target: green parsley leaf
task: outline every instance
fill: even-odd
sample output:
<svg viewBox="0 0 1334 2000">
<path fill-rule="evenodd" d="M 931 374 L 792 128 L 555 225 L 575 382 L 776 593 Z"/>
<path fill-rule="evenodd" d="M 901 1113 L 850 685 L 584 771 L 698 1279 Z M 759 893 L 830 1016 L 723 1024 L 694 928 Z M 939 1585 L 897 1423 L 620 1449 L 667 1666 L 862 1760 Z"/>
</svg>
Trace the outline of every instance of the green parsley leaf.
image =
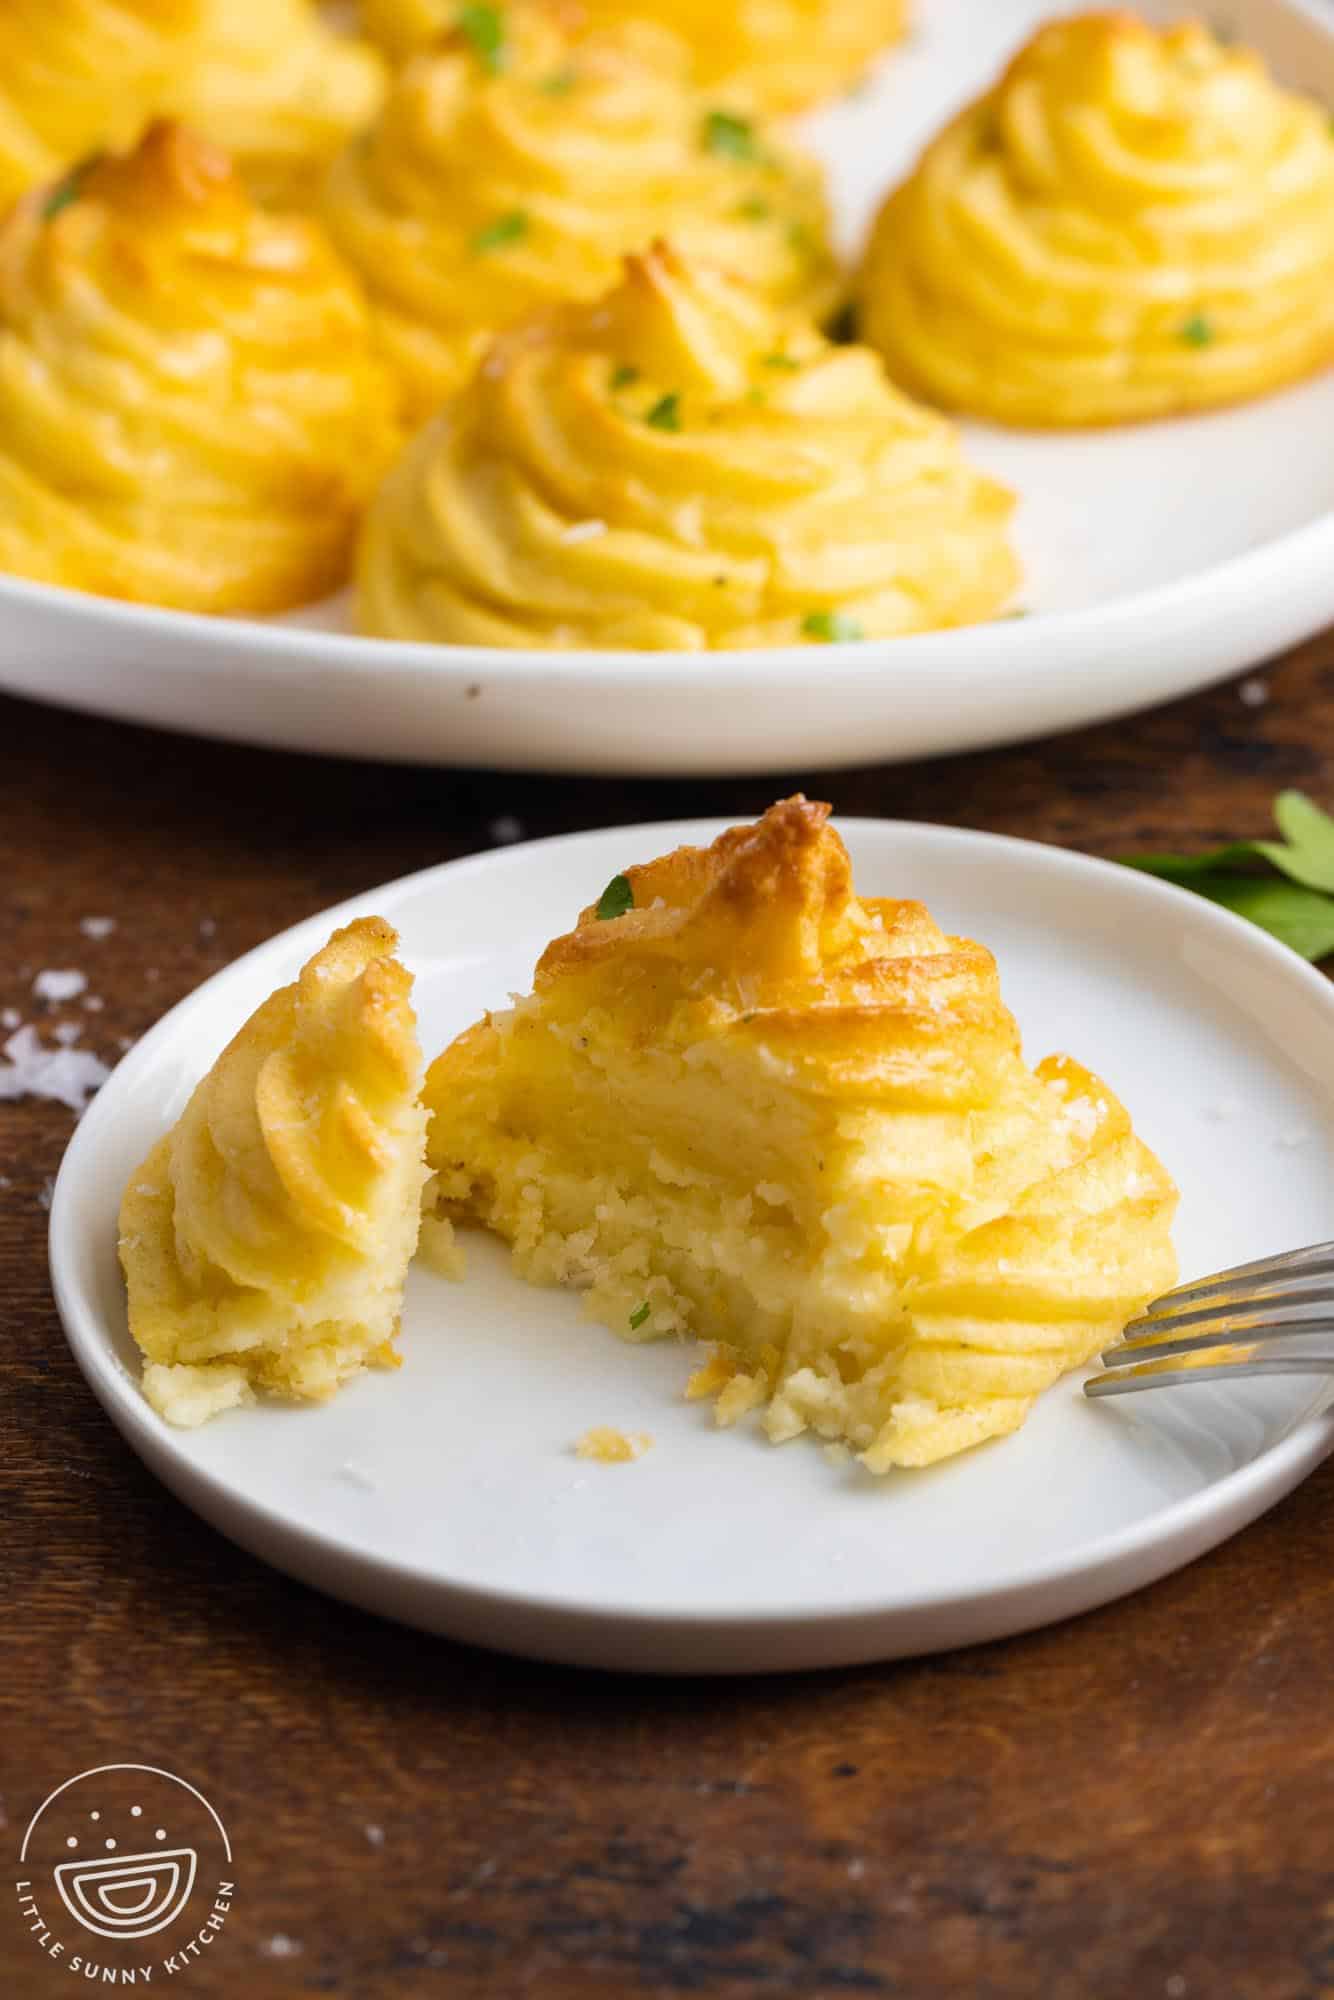
<svg viewBox="0 0 1334 2000">
<path fill-rule="evenodd" d="M 761 157 L 753 125 L 748 119 L 723 109 L 714 108 L 706 114 L 701 130 L 701 143 L 706 150 L 718 156 L 744 162 L 755 162 Z"/>
<path fill-rule="evenodd" d="M 614 369 L 610 379 L 610 387 L 613 392 L 618 391 L 635 383 L 639 378 L 639 370 L 634 366 L 627 364 L 620 364 Z"/>
<path fill-rule="evenodd" d="M 1257 925 L 1313 963 L 1334 953 L 1334 900 L 1318 892 L 1301 887 L 1294 882 L 1218 873 L 1209 875 L 1190 885 L 1195 891 Z"/>
<path fill-rule="evenodd" d="M 803 364 L 800 360 L 785 352 L 776 351 L 763 356 L 763 365 L 773 370 L 799 371 Z"/>
<path fill-rule="evenodd" d="M 747 198 L 738 205 L 735 211 L 737 218 L 756 223 L 768 220 L 772 214 L 772 207 L 762 196 L 754 195 Z"/>
<path fill-rule="evenodd" d="M 1274 803 L 1274 816 L 1286 846 L 1268 842 L 1256 843 L 1266 858 L 1295 881 L 1328 894 L 1334 894 L 1334 819 L 1297 790 L 1286 790 L 1278 795 Z"/>
<path fill-rule="evenodd" d="M 596 906 L 596 916 L 599 921 L 607 921 L 617 919 L 634 907 L 633 888 L 625 874 L 616 874 L 606 886 Z"/>
<path fill-rule="evenodd" d="M 517 210 L 502 214 L 472 237 L 470 248 L 473 254 L 482 255 L 515 243 L 526 235 L 529 227 L 529 218 L 525 212 Z"/>
<path fill-rule="evenodd" d="M 1276 798 L 1273 811 L 1283 840 L 1243 840 L 1197 855 L 1155 855 L 1122 857 L 1126 864 L 1216 901 L 1262 927 L 1307 958 L 1318 959 L 1334 953 L 1334 820 L 1301 793 L 1287 790 Z"/>
<path fill-rule="evenodd" d="M 854 344 L 858 336 L 858 328 L 856 306 L 852 301 L 847 301 L 830 319 L 827 326 L 828 339 L 837 344 Z"/>
<path fill-rule="evenodd" d="M 72 167 L 52 189 L 42 208 L 42 221 L 49 221 L 78 199 L 84 180 L 104 156 L 99 150 L 89 155 Z"/>
<path fill-rule="evenodd" d="M 470 4 L 462 6 L 456 18 L 456 27 L 471 45 L 482 67 L 488 74 L 498 75 L 506 68 L 508 61 L 505 20 L 502 8 L 487 4 Z"/>
<path fill-rule="evenodd" d="M 554 97 L 566 96 L 573 90 L 579 79 L 579 72 L 573 64 L 569 64 L 540 79 L 537 87 L 543 94 Z"/>
<path fill-rule="evenodd" d="M 1179 338 L 1187 345 L 1202 348 L 1211 344 L 1214 337 L 1212 325 L 1206 317 L 1197 313 L 1186 320 L 1179 329 Z"/>
<path fill-rule="evenodd" d="M 802 620 L 801 629 L 804 635 L 824 643 L 833 643 L 857 640 L 864 636 L 862 625 L 853 616 L 837 611 L 820 610 L 808 613 Z"/>
<path fill-rule="evenodd" d="M 681 431 L 680 392 L 671 391 L 660 397 L 646 413 L 645 420 L 650 427 L 671 432 Z"/>
<path fill-rule="evenodd" d="M 1155 855 L 1127 858 L 1127 864 L 1193 888 L 1198 879 L 1213 873 L 1235 871 L 1257 862 L 1268 863 L 1290 879 L 1306 887 L 1334 896 L 1334 820 L 1298 791 L 1284 791 L 1274 801 L 1274 815 L 1284 841 L 1252 840 L 1233 842 L 1199 855 Z"/>
<path fill-rule="evenodd" d="M 644 1325 L 649 1317 L 651 1308 L 649 1301 L 644 1301 L 630 1313 L 628 1323 L 631 1330 L 637 1330 Z"/>
</svg>

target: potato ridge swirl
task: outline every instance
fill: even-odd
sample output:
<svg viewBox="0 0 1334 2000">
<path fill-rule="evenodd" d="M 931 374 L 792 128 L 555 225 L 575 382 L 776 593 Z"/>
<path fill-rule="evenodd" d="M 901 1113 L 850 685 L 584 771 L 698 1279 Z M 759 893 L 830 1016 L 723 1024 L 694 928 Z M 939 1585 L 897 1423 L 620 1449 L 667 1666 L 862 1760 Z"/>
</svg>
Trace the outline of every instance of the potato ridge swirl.
<svg viewBox="0 0 1334 2000">
<path fill-rule="evenodd" d="M 99 148 L 130 146 L 162 103 L 196 29 L 199 0 L 8 0 L 0 10 L 0 210 L 29 188 L 54 178 L 68 165 Z"/>
<path fill-rule="evenodd" d="M 755 647 L 910 632 L 987 617 L 999 609 L 1018 575 L 1006 532 L 1013 496 L 966 463 L 951 425 L 896 391 L 869 349 L 832 346 L 807 322 L 776 314 L 748 290 L 664 247 L 627 260 L 625 280 L 604 300 L 546 315 L 497 339 L 467 388 L 409 445 L 369 512 L 358 564 L 361 627 L 382 636 L 510 646 L 664 648 Z"/>
<path fill-rule="evenodd" d="M 855 84 L 871 61 L 902 35 L 908 11 L 904 0 L 758 0 L 721 9 L 707 0 L 582 0 L 581 12 L 596 25 L 618 25 L 631 15 L 669 27 L 687 43 L 699 81 L 773 111 L 788 112 L 813 104 Z M 363 0 L 362 19 L 367 32 L 398 60 L 437 37 L 458 15 L 452 0 Z"/>
<path fill-rule="evenodd" d="M 725 266 L 778 302 L 820 315 L 832 307 L 840 289 L 819 168 L 734 112 L 700 95 L 690 84 L 686 52 L 674 38 L 643 22 L 590 36 L 569 24 L 568 9 L 542 5 L 502 14 L 504 39 L 488 56 L 462 30 L 406 65 L 371 133 L 345 150 L 330 173 L 323 212 L 337 245 L 365 282 L 412 417 L 422 418 L 461 383 L 491 334 L 538 307 L 568 298 L 593 298 L 615 280 L 621 256 L 667 232 L 686 251 Z"/>
<path fill-rule="evenodd" d="M 257 209 L 222 152 L 165 123 L 152 129 L 135 153 L 23 198 L 0 230 L 0 568 L 30 579 L 139 602 L 203 611 L 273 611 L 323 595 L 344 580 L 359 514 L 397 443 L 391 383 L 372 346 L 366 305 L 313 222 Z"/>
<path fill-rule="evenodd" d="M 1275 85 L 1256 56 L 1190 22 L 1159 32 L 1126 14 L 1094 14 L 1048 25 L 1018 55 L 994 89 L 963 111 L 931 145 L 880 214 L 859 281 L 862 331 L 905 386 L 945 405 L 1028 427 L 1092 425 L 1155 417 L 1253 397 L 1307 374 L 1334 357 L 1334 134 L 1325 108 Z"/>
</svg>

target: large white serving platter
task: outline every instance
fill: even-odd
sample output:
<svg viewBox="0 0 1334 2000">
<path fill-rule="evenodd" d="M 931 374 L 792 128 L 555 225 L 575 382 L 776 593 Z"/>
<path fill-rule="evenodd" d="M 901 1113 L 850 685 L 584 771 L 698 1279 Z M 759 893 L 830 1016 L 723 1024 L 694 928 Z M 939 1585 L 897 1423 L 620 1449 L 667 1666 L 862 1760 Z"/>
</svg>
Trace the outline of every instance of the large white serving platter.
<svg viewBox="0 0 1334 2000">
<path fill-rule="evenodd" d="M 1103 433 L 1021 434 L 968 425 L 970 452 L 1023 495 L 1017 531 L 1027 569 L 1025 619 L 883 642 L 722 654 L 550 653 L 396 644 L 347 635 L 345 606 L 328 604 L 279 622 L 217 620 L 113 604 L 45 587 L 0 579 L 0 686 L 98 712 L 277 747 L 502 768 L 638 773 L 707 773 L 830 767 L 972 748 L 1063 729 L 1131 711 L 1208 683 L 1296 643 L 1334 617 L 1334 374 L 1257 404 L 1211 416 Z M 944 116 L 981 87 L 1049 9 L 1038 0 L 916 0 L 917 29 L 869 88 L 808 120 L 808 135 L 831 169 L 843 246 L 852 255 L 876 204 Z M 1280 76 L 1334 103 L 1334 12 L 1319 14 L 1313 0 L 1218 0 L 1211 11 L 1267 54 Z M 1154 0 L 1143 12 L 1162 19 L 1183 10 Z"/>
<path fill-rule="evenodd" d="M 142 1400 L 115 1252 L 119 1190 L 241 1019 L 352 913 L 378 910 L 400 927 L 429 1051 L 528 979 L 539 949 L 628 862 L 719 831 L 717 823 L 686 823 L 586 834 L 504 850 L 411 877 L 297 927 L 225 970 L 169 1014 L 123 1061 L 86 1114 L 61 1168 L 51 1215 L 51 1263 L 58 1304 L 79 1367 L 132 1448 L 191 1508 L 267 1561 L 345 1599 L 434 1631 L 516 1652 L 614 1669 L 732 1672 L 835 1665 L 994 1638 L 1079 1612 L 1150 1582 L 1221 1541 L 1285 1493 L 1334 1445 L 1334 1423 L 1311 1380 L 1195 1385 L 1093 1404 L 1070 1379 L 1045 1396 L 1021 1433 L 930 1470 L 875 1479 L 804 1438 L 775 1449 L 754 1430 L 721 1431 L 681 1390 L 700 1350 L 672 1342 L 635 1347 L 583 1318 L 575 1295 L 525 1287 L 493 1241 L 471 1237 L 464 1282 L 413 1271 L 398 1373 L 366 1375 L 323 1408 L 254 1407 L 193 1433 L 169 1429 Z M 1334 1234 L 1334 989 L 1283 947 L 1213 905 L 1134 872 L 1032 844 L 927 826 L 856 820 L 843 825 L 864 893 L 921 895 L 944 924 L 994 946 L 1031 1056 L 1067 1048 L 1105 1074 L 1182 1187 L 1178 1242 L 1185 1276 Z M 576 1460 L 573 1441 L 595 1424 L 651 1433 L 654 1446 L 637 1464 L 606 1466 Z"/>
</svg>

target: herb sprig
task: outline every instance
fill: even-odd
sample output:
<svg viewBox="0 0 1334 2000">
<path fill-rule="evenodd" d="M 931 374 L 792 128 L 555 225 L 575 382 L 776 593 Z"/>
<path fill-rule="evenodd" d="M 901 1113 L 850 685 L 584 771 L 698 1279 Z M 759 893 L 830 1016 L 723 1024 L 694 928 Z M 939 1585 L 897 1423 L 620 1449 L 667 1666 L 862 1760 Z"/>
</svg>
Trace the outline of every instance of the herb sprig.
<svg viewBox="0 0 1334 2000">
<path fill-rule="evenodd" d="M 856 618 L 847 613 L 831 610 L 817 610 L 806 614 L 801 623 L 802 634 L 821 643 L 838 643 L 858 640 L 864 636 L 863 628 Z"/>
<path fill-rule="evenodd" d="M 469 43 L 486 73 L 494 76 L 502 73 L 509 63 L 504 12 L 497 6 L 486 4 L 468 4 L 460 8 L 456 21 L 457 30 Z"/>
<path fill-rule="evenodd" d="M 1301 793 L 1290 789 L 1277 795 L 1273 809 L 1281 840 L 1239 840 L 1198 855 L 1163 854 L 1121 857 L 1124 864 L 1155 875 L 1231 909 L 1313 962 L 1334 954 L 1334 819 Z"/>
<path fill-rule="evenodd" d="M 44 202 L 41 213 L 43 222 L 48 222 L 79 198 L 85 180 L 105 155 L 100 151 L 95 151 L 76 163 L 54 186 Z"/>
<path fill-rule="evenodd" d="M 743 162 L 755 162 L 762 157 L 753 124 L 748 119 L 724 109 L 715 108 L 706 113 L 701 129 L 701 142 L 705 150 L 715 155 Z"/>
<path fill-rule="evenodd" d="M 596 906 L 596 916 L 599 921 L 615 920 L 634 907 L 633 888 L 628 878 L 622 873 L 614 876 L 603 891 Z"/>
<path fill-rule="evenodd" d="M 679 391 L 670 391 L 661 396 L 645 414 L 645 421 L 650 427 L 669 432 L 679 432 L 682 426 Z"/>
<path fill-rule="evenodd" d="M 514 244 L 526 236 L 529 228 L 529 218 L 525 212 L 516 210 L 501 215 L 477 232 L 471 239 L 470 248 L 474 255 L 485 255 Z"/>
</svg>

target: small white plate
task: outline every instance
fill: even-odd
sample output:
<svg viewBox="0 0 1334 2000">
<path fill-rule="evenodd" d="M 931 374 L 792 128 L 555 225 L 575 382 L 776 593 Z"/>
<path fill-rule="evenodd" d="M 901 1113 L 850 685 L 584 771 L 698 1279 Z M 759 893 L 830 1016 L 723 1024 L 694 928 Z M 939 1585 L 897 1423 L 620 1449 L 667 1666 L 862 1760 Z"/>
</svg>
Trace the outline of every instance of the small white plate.
<svg viewBox="0 0 1334 2000">
<path fill-rule="evenodd" d="M 269 624 L 149 610 L 0 578 L 0 687 L 102 713 L 276 747 L 495 768 L 646 773 L 727 773 L 841 766 L 969 749 L 1076 727 L 1174 697 L 1286 649 L 1334 619 L 1334 371 L 1324 378 L 1234 411 L 1097 433 L 1025 434 L 967 425 L 969 452 L 1022 495 L 1016 531 L 1027 574 L 1020 601 L 1031 617 L 883 642 L 716 654 L 552 653 L 399 644 L 348 635 L 344 606 L 327 604 Z M 808 120 L 809 140 L 829 166 L 842 247 L 852 256 L 877 205 L 945 116 L 985 85 L 1051 8 L 1050 0 L 922 0 L 911 43 L 891 55 L 871 87 Z M 1334 103 L 1334 22 L 1305 0 L 1220 0 L 1209 11 L 1265 54 L 1280 77 Z M 1176 18 L 1181 0 L 1151 0 L 1140 10 L 1152 18 Z"/>
<path fill-rule="evenodd" d="M 1046 1396 L 1020 1434 L 928 1471 L 875 1478 L 835 1464 L 808 1438 L 775 1449 L 753 1431 L 722 1432 L 681 1390 L 700 1350 L 673 1342 L 635 1348 L 582 1317 L 576 1296 L 522 1285 L 497 1244 L 471 1236 L 463 1284 L 414 1270 L 404 1319 L 402 1371 L 364 1376 L 324 1408 L 254 1407 L 191 1433 L 167 1428 L 141 1399 L 116 1258 L 116 1211 L 122 1185 L 241 1020 L 343 920 L 377 910 L 401 928 L 428 1051 L 528 981 L 538 951 L 625 863 L 717 834 L 721 821 L 589 833 L 488 854 L 416 875 L 296 927 L 219 974 L 167 1016 L 123 1061 L 84 1117 L 60 1171 L 51 1216 L 51 1264 L 58 1303 L 79 1367 L 132 1448 L 190 1507 L 270 1563 L 353 1602 L 434 1631 L 520 1653 L 613 1669 L 732 1672 L 838 1665 L 994 1638 L 1082 1611 L 1152 1581 L 1230 1535 L 1291 1488 L 1334 1444 L 1315 1380 L 1196 1386 L 1094 1405 L 1070 1379 Z M 855 820 L 842 824 L 864 893 L 919 895 L 946 926 L 990 943 L 1031 1056 L 1068 1049 L 1104 1074 L 1181 1184 L 1179 1244 L 1184 1275 L 1334 1235 L 1334 989 L 1285 949 L 1215 906 L 1129 870 L 1024 842 L 927 826 Z M 600 1423 L 652 1434 L 654 1447 L 634 1465 L 578 1462 L 573 1441 Z"/>
</svg>

